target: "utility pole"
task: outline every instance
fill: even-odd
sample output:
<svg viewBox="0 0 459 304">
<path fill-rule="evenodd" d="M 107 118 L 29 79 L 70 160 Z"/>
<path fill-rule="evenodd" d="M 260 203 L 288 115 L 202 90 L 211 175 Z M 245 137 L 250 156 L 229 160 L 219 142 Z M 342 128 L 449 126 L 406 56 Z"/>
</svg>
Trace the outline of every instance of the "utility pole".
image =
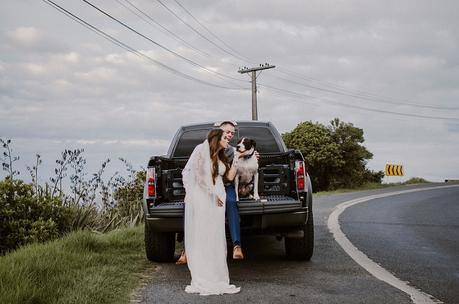
<svg viewBox="0 0 459 304">
<path fill-rule="evenodd" d="M 274 66 L 267 63 L 263 64 L 259 64 L 261 65 L 259 67 L 251 68 L 246 67 L 240 68 L 238 72 L 242 74 L 251 72 L 252 94 L 252 120 L 258 120 L 257 105 L 257 91 L 256 80 L 257 76 L 256 72 L 259 71 L 267 69 L 275 68 L 275 66 Z"/>
</svg>

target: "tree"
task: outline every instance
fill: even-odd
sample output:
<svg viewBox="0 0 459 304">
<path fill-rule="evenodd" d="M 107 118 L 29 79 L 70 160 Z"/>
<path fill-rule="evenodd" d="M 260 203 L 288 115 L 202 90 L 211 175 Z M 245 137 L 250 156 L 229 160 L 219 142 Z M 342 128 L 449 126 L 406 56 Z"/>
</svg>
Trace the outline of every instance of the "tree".
<svg viewBox="0 0 459 304">
<path fill-rule="evenodd" d="M 329 126 L 325 126 L 317 122 L 313 123 L 310 121 L 301 123 L 293 130 L 282 135 L 287 147 L 300 150 L 304 156 L 307 169 L 312 181 L 314 191 L 330 190 L 343 187 L 350 188 L 358 186 L 368 182 L 381 182 L 383 175 L 383 171 L 374 172 L 366 168 L 367 161 L 374 156 L 362 145 L 364 141 L 364 131 L 360 128 L 354 127 L 352 123 L 345 123 L 336 118 L 331 121 Z"/>
<path fill-rule="evenodd" d="M 339 145 L 335 142 L 330 130 L 321 124 L 309 121 L 298 124 L 296 128 L 290 132 L 282 134 L 285 144 L 290 148 L 297 149 L 302 152 L 308 172 L 311 178 L 314 191 L 324 190 L 328 189 L 332 180 L 331 178 L 334 174 L 342 165 L 343 160 L 340 152 Z"/>
<path fill-rule="evenodd" d="M 332 188 L 350 188 L 361 185 L 367 182 L 368 176 L 371 171 L 366 170 L 367 161 L 373 157 L 373 154 L 366 149 L 362 144 L 364 141 L 364 134 L 363 129 L 355 127 L 352 123 L 345 123 L 336 118 L 330 122 L 329 129 L 334 140 L 340 146 L 340 154 L 343 161 L 341 165 L 336 172 L 336 176 L 333 177 Z"/>
</svg>

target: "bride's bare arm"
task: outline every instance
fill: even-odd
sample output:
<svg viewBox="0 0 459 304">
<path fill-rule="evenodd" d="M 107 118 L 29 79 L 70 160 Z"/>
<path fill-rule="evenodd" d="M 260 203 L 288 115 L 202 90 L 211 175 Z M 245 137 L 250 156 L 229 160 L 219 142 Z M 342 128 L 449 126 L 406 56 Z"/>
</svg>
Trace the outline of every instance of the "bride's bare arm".
<svg viewBox="0 0 459 304">
<path fill-rule="evenodd" d="M 236 169 L 234 165 L 232 165 L 228 171 L 226 177 L 229 181 L 233 181 L 235 177 L 236 173 Z"/>
<path fill-rule="evenodd" d="M 226 177 L 229 181 L 233 181 L 237 172 L 237 166 L 239 158 L 239 153 L 235 153 L 231 166 L 226 175 Z"/>
</svg>

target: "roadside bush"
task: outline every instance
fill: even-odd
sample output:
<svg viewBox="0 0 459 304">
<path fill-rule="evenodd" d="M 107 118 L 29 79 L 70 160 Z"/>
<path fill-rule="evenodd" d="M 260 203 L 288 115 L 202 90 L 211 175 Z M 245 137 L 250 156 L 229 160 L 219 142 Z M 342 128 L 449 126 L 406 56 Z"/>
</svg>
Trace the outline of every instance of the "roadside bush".
<svg viewBox="0 0 459 304">
<path fill-rule="evenodd" d="M 56 161 L 54 173 L 44 185 L 39 183 L 39 167 L 42 162 L 41 156 L 37 153 L 33 166 L 26 166 L 32 181 L 30 185 L 16 178 L 20 174 L 15 165 L 19 158 L 14 152 L 11 139 L 0 139 L 0 148 L 3 148 L 3 153 L 0 157 L 0 163 L 7 176 L 0 184 L 0 253 L 5 253 L 25 244 L 33 242 L 42 242 L 56 238 L 69 231 L 80 230 L 90 230 L 104 233 L 117 228 L 128 226 L 132 227 L 139 224 L 143 221 L 143 187 L 146 173 L 144 169 L 137 171 L 126 159 L 118 158 L 124 163 L 128 175 L 124 178 L 118 171 L 108 178 L 105 170 L 111 161 L 107 158 L 96 173 L 90 174 L 85 171 L 86 160 L 83 154 L 85 149 L 64 150 Z"/>
<path fill-rule="evenodd" d="M 426 183 L 430 183 L 430 181 L 428 181 L 423 178 L 418 177 L 413 177 L 403 183 L 405 184 L 417 184 Z"/>
<path fill-rule="evenodd" d="M 113 196 L 116 202 L 115 210 L 124 220 L 124 224 L 129 226 L 133 226 L 138 224 L 143 221 L 143 198 L 144 184 L 146 176 L 146 171 L 138 171 L 136 172 L 132 172 L 132 178 L 130 182 L 125 183 L 116 189 Z"/>
<path fill-rule="evenodd" d="M 73 216 L 72 209 L 66 208 L 60 198 L 52 198 L 48 196 L 39 196 L 34 193 L 33 186 L 25 183 L 20 180 L 13 180 L 8 177 L 0 182 L 0 223 L 0 253 L 6 252 L 28 243 L 36 241 L 43 242 L 55 238 L 69 230 L 69 225 Z"/>
</svg>

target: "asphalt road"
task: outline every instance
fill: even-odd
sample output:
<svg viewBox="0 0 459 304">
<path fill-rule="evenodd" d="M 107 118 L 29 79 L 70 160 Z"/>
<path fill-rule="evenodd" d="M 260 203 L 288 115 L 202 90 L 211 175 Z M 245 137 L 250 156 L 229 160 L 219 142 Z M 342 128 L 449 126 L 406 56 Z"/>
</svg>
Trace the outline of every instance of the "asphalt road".
<svg viewBox="0 0 459 304">
<path fill-rule="evenodd" d="M 270 236 L 243 238 L 243 246 L 246 259 L 242 261 L 228 260 L 231 283 L 242 287 L 241 293 L 235 295 L 213 296 L 204 297 L 185 293 L 184 288 L 190 281 L 188 267 L 171 264 L 159 264 L 141 295 L 142 303 L 345 303 L 412 303 L 410 297 L 403 292 L 375 278 L 348 256 L 334 239 L 327 226 L 327 220 L 334 207 L 345 201 L 378 193 L 384 193 L 415 188 L 423 186 L 410 186 L 314 198 L 315 242 L 315 251 L 312 260 L 308 262 L 289 261 L 285 258 L 283 243 Z M 407 280 L 424 291 L 446 302 L 451 297 L 459 298 L 458 289 L 458 207 L 459 187 L 455 188 L 421 192 L 408 195 L 395 196 L 350 207 L 339 217 L 342 229 L 350 240 L 362 251 L 402 279 Z M 401 208 L 399 213 L 390 211 L 383 205 Z M 412 218 L 412 214 L 418 214 L 419 219 Z M 436 261 L 433 267 L 426 262 Z M 443 208 L 434 208 L 432 201 L 438 206 Z M 441 209 L 441 214 L 431 214 Z M 413 209 L 420 211 L 413 213 Z"/>
<path fill-rule="evenodd" d="M 408 282 L 425 292 L 446 303 L 459 303 L 459 186 L 455 188 L 432 190 L 394 196 L 382 199 L 378 199 L 350 207 L 340 217 L 341 229 L 352 243 L 374 261 L 393 273 L 400 279 Z"/>
</svg>

